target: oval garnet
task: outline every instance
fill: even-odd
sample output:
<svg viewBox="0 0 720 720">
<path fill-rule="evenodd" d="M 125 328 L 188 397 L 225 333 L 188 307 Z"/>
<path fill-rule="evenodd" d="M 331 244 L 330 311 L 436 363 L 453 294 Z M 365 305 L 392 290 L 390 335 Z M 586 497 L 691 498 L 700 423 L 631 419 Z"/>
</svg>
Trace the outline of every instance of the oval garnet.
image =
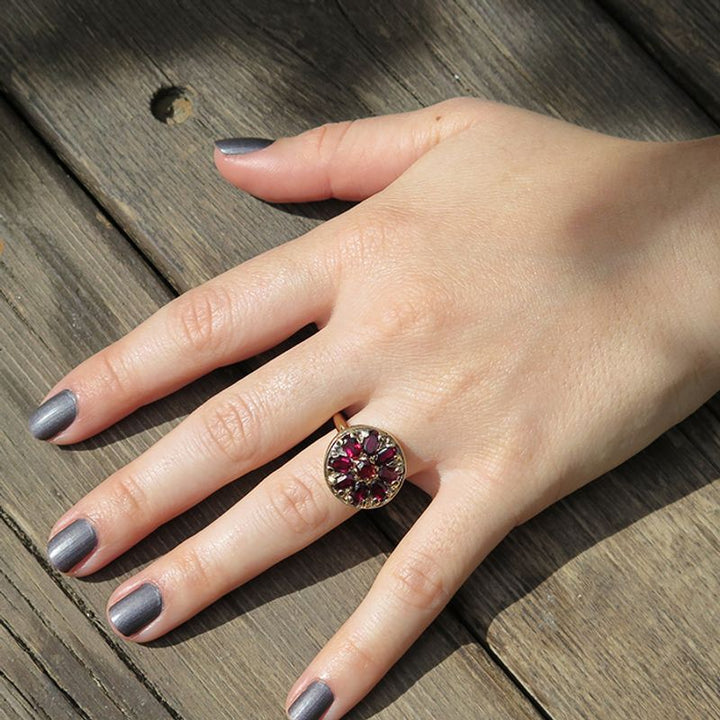
<svg viewBox="0 0 720 720">
<path fill-rule="evenodd" d="M 366 453 L 370 454 L 374 453 L 377 449 L 379 445 L 379 438 L 377 432 L 373 430 L 374 431 L 370 431 L 363 444 L 363 448 Z"/>
<path fill-rule="evenodd" d="M 381 479 L 391 482 L 395 480 L 399 477 L 399 473 L 397 469 L 390 467 L 382 467 L 380 470 L 379 475 Z"/>
<path fill-rule="evenodd" d="M 350 458 L 342 456 L 338 456 L 330 461 L 330 466 L 335 470 L 343 472 L 347 471 L 351 466 L 351 462 Z"/>
<path fill-rule="evenodd" d="M 389 446 L 380 453 L 377 458 L 378 462 L 382 464 L 386 463 L 393 459 L 397 453 L 397 448 L 394 446 Z"/>
<path fill-rule="evenodd" d="M 344 475 L 339 481 L 335 482 L 334 487 L 339 490 L 345 490 L 349 489 L 354 486 L 354 481 L 352 477 L 348 475 Z"/>
<path fill-rule="evenodd" d="M 352 494 L 352 498 L 354 502 L 359 503 L 365 500 L 368 496 L 370 491 L 367 485 L 361 483 L 357 483 L 355 488 Z"/>
<path fill-rule="evenodd" d="M 362 449 L 362 445 L 359 441 L 352 437 L 350 437 L 344 442 L 343 447 L 345 452 L 348 457 L 353 458 L 357 458 L 360 454 Z"/>
</svg>

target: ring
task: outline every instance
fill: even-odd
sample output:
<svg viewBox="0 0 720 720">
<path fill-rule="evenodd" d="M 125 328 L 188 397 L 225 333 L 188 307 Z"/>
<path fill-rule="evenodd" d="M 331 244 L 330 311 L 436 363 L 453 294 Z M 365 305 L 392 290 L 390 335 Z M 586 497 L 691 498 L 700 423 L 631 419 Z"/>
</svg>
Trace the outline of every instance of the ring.
<svg viewBox="0 0 720 720">
<path fill-rule="evenodd" d="M 328 446 L 324 460 L 324 470 L 326 482 L 335 496 L 348 505 L 361 509 L 374 509 L 384 505 L 394 498 L 405 480 L 406 472 L 406 462 L 404 453 L 398 441 L 388 432 L 369 425 L 357 425 L 349 426 L 342 413 L 335 413 L 333 419 L 338 433 Z"/>
</svg>

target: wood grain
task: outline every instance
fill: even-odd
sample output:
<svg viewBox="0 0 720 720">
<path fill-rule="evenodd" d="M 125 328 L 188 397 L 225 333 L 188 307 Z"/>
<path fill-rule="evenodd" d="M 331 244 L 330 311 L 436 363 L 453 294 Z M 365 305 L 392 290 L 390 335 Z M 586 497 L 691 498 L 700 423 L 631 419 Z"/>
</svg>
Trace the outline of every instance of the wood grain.
<svg viewBox="0 0 720 720">
<path fill-rule="evenodd" d="M 253 255 L 308 230 L 316 221 L 286 214 L 234 190 L 217 179 L 210 157 L 213 139 L 235 134 L 272 136 L 293 133 L 324 121 L 419 107 L 456 94 L 475 94 L 521 105 L 615 134 L 656 139 L 689 138 L 718 132 L 714 121 L 599 6 L 590 1 L 429 3 L 257 2 L 162 3 L 146 0 L 117 4 L 11 0 L 0 56 L 0 79 L 15 103 L 175 289 L 184 290 Z M 719 467 L 717 399 L 632 461 L 513 533 L 461 591 L 455 604 L 464 621 L 554 718 L 652 716 L 663 705 L 663 717 L 720 715 L 716 699 L 708 694 L 713 658 L 711 604 L 720 584 L 716 564 L 708 563 L 717 547 L 716 484 Z M 162 85 L 186 86 L 194 112 L 182 125 L 162 125 L 149 112 L 150 97 Z M 412 493 L 372 519 L 395 541 L 423 507 L 423 497 Z M 307 580 L 320 570 L 297 560 L 298 602 L 319 601 Z M 68 348 L 60 364 L 34 379 L 38 388 L 78 360 Z M 417 717 L 469 717 L 447 707 L 444 716 L 425 710 Z M 321 636 L 333 625 L 315 616 L 310 625 Z M 93 330 L 88 335 L 97 346 L 111 335 Z M 70 495 L 79 496 L 84 487 L 80 478 L 70 485 Z M 117 443 L 118 453 L 132 451 L 131 438 Z M 352 605 L 338 594 L 338 617 Z M 444 676 L 454 690 L 464 692 L 464 682 Z M 127 309 L 129 325 L 142 306 Z M 356 585 L 350 592 L 354 603 L 363 594 Z M 155 549 L 155 536 L 142 547 Z M 666 647 L 677 656 L 657 655 Z"/>
<path fill-rule="evenodd" d="M 664 0 L 658 3 L 651 0 L 599 0 L 617 22 L 627 29 L 658 63 L 715 121 L 720 123 L 720 57 L 718 51 L 718 38 L 720 34 L 720 8 L 715 0 Z"/>
<path fill-rule="evenodd" d="M 144 450 L 201 401 L 247 370 L 246 366 L 227 368 L 151 407 L 145 408 L 92 440 L 64 449 L 34 440 L 25 428 L 29 411 L 59 375 L 166 302 L 172 294 L 85 195 L 53 163 L 4 105 L 0 107 L 0 232 L 5 244 L 0 260 L 0 326 L 3 519 L 0 558 L 2 617 L 10 663 L 3 663 L 3 699 L 18 717 L 70 717 L 277 718 L 287 691 L 305 665 L 360 601 L 392 547 L 367 517 L 359 517 L 220 600 L 174 632 L 143 646 L 122 641 L 106 626 L 105 605 L 110 592 L 119 582 L 217 517 L 292 452 L 219 491 L 193 511 L 171 521 L 105 569 L 84 580 L 72 580 L 50 570 L 44 554 L 48 531 L 59 515 L 106 476 Z M 444 613 L 404 660 L 354 712 L 356 718 L 459 717 L 538 718 L 536 711 L 451 613 Z"/>
</svg>

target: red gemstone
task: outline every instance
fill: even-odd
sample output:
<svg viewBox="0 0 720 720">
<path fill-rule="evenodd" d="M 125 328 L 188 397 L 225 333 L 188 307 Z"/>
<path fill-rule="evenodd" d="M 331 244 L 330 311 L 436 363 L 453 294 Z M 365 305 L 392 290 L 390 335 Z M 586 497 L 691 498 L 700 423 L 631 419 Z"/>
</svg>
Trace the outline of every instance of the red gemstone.
<svg viewBox="0 0 720 720">
<path fill-rule="evenodd" d="M 359 503 L 365 500 L 368 496 L 370 491 L 367 485 L 362 484 L 358 483 L 355 488 L 352 494 L 352 498 L 354 502 Z"/>
<path fill-rule="evenodd" d="M 347 456 L 351 458 L 355 458 L 359 456 L 361 452 L 362 448 L 361 443 L 354 438 L 350 437 L 343 443 L 343 448 Z"/>
<path fill-rule="evenodd" d="M 380 501 L 384 500 L 387 494 L 387 488 L 383 484 L 379 483 L 373 483 L 370 489 L 372 495 L 374 499 Z"/>
<path fill-rule="evenodd" d="M 330 461 L 330 466 L 335 470 L 343 472 L 347 471 L 351 466 L 351 462 L 350 458 L 342 456 L 334 458 Z"/>
<path fill-rule="evenodd" d="M 400 473 L 397 469 L 389 467 L 381 467 L 379 474 L 380 478 L 386 481 L 390 482 L 394 481 L 398 478 Z"/>
<path fill-rule="evenodd" d="M 370 431 L 363 444 L 363 448 L 366 453 L 370 454 L 374 453 L 377 449 L 379 444 L 379 439 L 378 434 L 374 431 Z"/>
<path fill-rule="evenodd" d="M 395 457 L 397 453 L 397 448 L 394 446 L 390 446 L 382 451 L 378 456 L 377 461 L 382 464 L 387 463 Z"/>
<path fill-rule="evenodd" d="M 365 463 L 356 467 L 356 472 L 359 477 L 365 480 L 373 479 L 376 475 L 377 471 L 374 465 L 370 463 Z"/>
<path fill-rule="evenodd" d="M 354 481 L 352 477 L 348 475 L 345 475 L 338 481 L 334 485 L 335 488 L 343 491 L 349 489 L 354 486 Z"/>
</svg>

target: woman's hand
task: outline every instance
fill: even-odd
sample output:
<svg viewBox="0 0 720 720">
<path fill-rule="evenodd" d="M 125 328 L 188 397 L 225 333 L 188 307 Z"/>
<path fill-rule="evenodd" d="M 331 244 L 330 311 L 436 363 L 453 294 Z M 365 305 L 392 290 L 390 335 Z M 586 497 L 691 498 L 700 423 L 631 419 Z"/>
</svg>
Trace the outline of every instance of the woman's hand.
<svg viewBox="0 0 720 720">
<path fill-rule="evenodd" d="M 309 685 L 320 678 L 290 711 L 292 718 L 339 718 L 364 696 L 436 616 L 479 562 L 512 529 L 551 503 L 623 461 L 697 408 L 720 387 L 720 334 L 716 323 L 720 299 L 720 243 L 711 235 L 720 217 L 712 192 L 720 186 L 720 146 L 716 139 L 660 144 L 608 137 L 517 108 L 459 97 L 412 113 L 328 125 L 273 143 L 226 143 L 214 158 L 223 177 L 265 200 L 289 202 L 335 197 L 365 201 L 295 240 L 263 253 L 176 299 L 124 337 L 72 370 L 48 395 L 52 399 L 31 418 L 32 432 L 60 444 L 76 443 L 212 369 L 257 354 L 314 321 L 320 330 L 196 409 L 159 442 L 77 502 L 53 527 L 48 552 L 55 566 L 77 577 L 94 573 L 158 527 L 224 485 L 290 449 L 343 409 L 351 424 L 372 424 L 395 434 L 406 450 L 409 479 L 434 499 L 389 558 L 362 604 L 310 664 L 288 695 L 286 707 Z M 140 643 L 161 636 L 231 590 L 332 529 L 356 512 L 333 496 L 323 479 L 323 457 L 334 430 L 267 477 L 223 516 L 119 586 L 110 596 L 108 617 L 117 631 Z"/>
</svg>

